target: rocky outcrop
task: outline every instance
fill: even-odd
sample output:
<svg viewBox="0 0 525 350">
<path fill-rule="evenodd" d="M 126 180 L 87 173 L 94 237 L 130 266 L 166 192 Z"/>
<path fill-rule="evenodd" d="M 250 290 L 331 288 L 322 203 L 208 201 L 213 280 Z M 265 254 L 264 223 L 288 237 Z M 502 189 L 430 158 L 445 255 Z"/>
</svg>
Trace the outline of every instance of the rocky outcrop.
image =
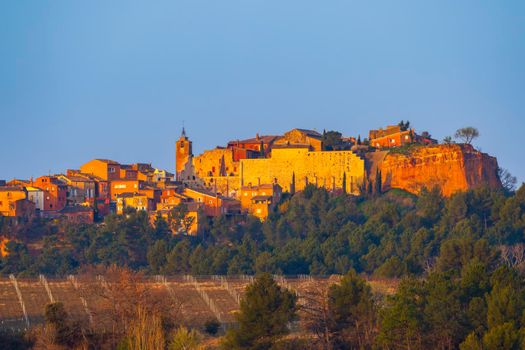
<svg viewBox="0 0 525 350">
<path fill-rule="evenodd" d="M 501 188 L 501 183 L 497 174 L 498 165 L 496 158 L 476 150 L 471 145 L 459 144 L 449 145 L 418 146 L 410 148 L 404 153 L 397 151 L 390 151 L 374 163 L 375 172 L 370 172 L 370 177 L 374 177 L 376 173 L 381 176 L 382 190 L 384 191 L 395 188 L 402 189 L 417 194 L 425 187 L 430 188 L 437 186 L 441 188 L 443 195 L 448 196 L 459 191 L 464 191 L 478 187 L 485 186 L 493 188 Z"/>
</svg>

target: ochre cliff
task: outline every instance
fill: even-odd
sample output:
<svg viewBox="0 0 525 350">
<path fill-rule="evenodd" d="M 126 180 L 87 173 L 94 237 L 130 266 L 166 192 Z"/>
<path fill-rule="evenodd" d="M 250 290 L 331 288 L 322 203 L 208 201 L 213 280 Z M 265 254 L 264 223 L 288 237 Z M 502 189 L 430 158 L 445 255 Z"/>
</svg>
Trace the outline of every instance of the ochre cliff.
<svg viewBox="0 0 525 350">
<path fill-rule="evenodd" d="M 449 196 L 458 191 L 463 191 L 482 186 L 487 186 L 493 188 L 501 188 L 501 183 L 497 174 L 498 165 L 496 158 L 475 150 L 471 145 L 460 144 L 425 146 L 410 148 L 407 153 L 388 152 L 383 159 L 378 161 L 373 168 L 379 170 L 382 180 L 382 191 L 395 188 L 418 194 L 423 187 L 431 188 L 439 185 L 444 196 Z M 373 178 L 376 174 L 370 174 Z"/>
</svg>

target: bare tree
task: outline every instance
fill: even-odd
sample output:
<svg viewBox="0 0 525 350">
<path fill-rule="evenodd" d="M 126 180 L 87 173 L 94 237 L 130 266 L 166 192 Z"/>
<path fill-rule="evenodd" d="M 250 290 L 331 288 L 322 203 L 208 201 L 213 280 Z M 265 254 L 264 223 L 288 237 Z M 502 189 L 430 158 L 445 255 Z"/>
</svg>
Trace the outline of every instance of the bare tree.
<svg viewBox="0 0 525 350">
<path fill-rule="evenodd" d="M 330 312 L 328 302 L 328 286 L 326 285 L 317 284 L 317 285 L 302 293 L 300 302 L 301 304 L 300 313 L 304 329 L 312 332 L 316 340 L 315 344 L 319 349 L 326 350 L 330 350 L 333 348 L 332 343 L 332 334 L 330 328 Z"/>
<path fill-rule="evenodd" d="M 504 264 L 512 268 L 515 268 L 521 271 L 525 270 L 525 243 L 519 243 L 514 245 L 510 246 L 503 245 L 499 247 L 500 253 L 500 258 Z"/>
<path fill-rule="evenodd" d="M 498 167 L 498 178 L 499 178 L 504 189 L 509 192 L 513 192 L 516 188 L 517 183 L 517 179 L 514 175 L 513 177 L 508 170 Z"/>
<path fill-rule="evenodd" d="M 182 304 L 173 298 L 169 292 L 162 284 L 146 280 L 142 273 L 115 266 L 112 266 L 101 271 L 96 269 L 79 277 L 79 292 L 88 301 L 94 322 L 92 333 L 101 334 L 108 334 L 112 348 L 116 347 L 121 339 L 126 338 L 130 349 L 164 349 L 166 331 L 176 326 L 180 315 Z M 170 325 L 164 322 L 170 320 Z"/>
<path fill-rule="evenodd" d="M 454 137 L 459 140 L 466 144 L 470 145 L 475 138 L 479 137 L 479 132 L 476 128 L 472 127 L 463 127 L 465 128 L 458 129 L 456 132 Z"/>
</svg>

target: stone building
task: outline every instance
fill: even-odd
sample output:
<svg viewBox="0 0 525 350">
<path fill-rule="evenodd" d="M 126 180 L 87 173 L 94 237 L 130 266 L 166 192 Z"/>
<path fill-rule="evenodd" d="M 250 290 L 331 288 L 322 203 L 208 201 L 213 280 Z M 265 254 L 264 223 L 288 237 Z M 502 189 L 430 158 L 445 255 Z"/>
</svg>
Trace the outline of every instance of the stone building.
<svg viewBox="0 0 525 350">
<path fill-rule="evenodd" d="M 185 129 L 183 128 L 180 138 L 177 140 L 175 153 L 176 157 L 176 172 L 175 176 L 177 181 L 183 181 L 183 173 L 187 166 L 191 165 L 193 156 L 192 151 L 192 143 L 186 135 Z M 185 176 L 192 176 L 192 174 L 189 174 Z"/>
<path fill-rule="evenodd" d="M 4 186 L 0 186 L 0 216 L 15 217 L 29 217 L 33 215 L 35 211 L 35 204 L 28 200 L 27 192 L 24 187 Z"/>
<path fill-rule="evenodd" d="M 67 185 L 54 176 L 42 176 L 31 182 L 31 186 L 41 189 L 44 193 L 43 211 L 57 211 L 61 210 L 66 206 L 67 202 Z"/>
<path fill-rule="evenodd" d="M 369 130 L 369 145 L 376 148 L 385 148 L 398 147 L 413 143 L 426 144 L 437 144 L 437 140 L 431 138 L 428 132 L 424 132 L 420 135 L 415 133 L 414 129 L 404 129 L 399 125 L 392 126 L 387 126 L 385 129 Z"/>
<path fill-rule="evenodd" d="M 80 168 L 80 172 L 84 174 L 88 174 L 96 176 L 103 180 L 108 181 L 115 180 L 120 178 L 121 165 L 117 162 L 107 159 L 95 159 L 83 164 Z"/>
<path fill-rule="evenodd" d="M 121 193 L 116 196 L 116 214 L 123 214 L 125 208 L 133 208 L 138 211 L 141 210 L 149 212 L 155 209 L 155 203 L 153 199 L 147 197 L 147 195 L 139 193 Z"/>
<path fill-rule="evenodd" d="M 282 188 L 276 183 L 272 184 L 263 184 L 254 186 L 250 184 L 241 188 L 240 195 L 241 207 L 243 212 L 256 216 L 262 220 L 266 219 L 271 211 L 280 200 L 282 193 Z"/>
<path fill-rule="evenodd" d="M 306 147 L 312 151 L 322 151 L 323 149 L 322 135 L 315 130 L 301 129 L 296 128 L 291 130 L 287 132 L 281 137 L 274 142 L 274 146 L 287 147 Z"/>
<path fill-rule="evenodd" d="M 284 191 L 291 192 L 302 190 L 308 183 L 331 190 L 340 189 L 353 194 L 358 194 L 365 175 L 365 163 L 363 159 L 351 151 L 310 151 L 309 147 L 298 147 L 292 148 L 273 148 L 271 158 L 261 159 L 247 159 L 241 160 L 241 186 L 250 184 L 278 183 Z"/>
<path fill-rule="evenodd" d="M 269 135 L 261 136 L 260 137 L 258 133 L 255 138 L 240 140 L 232 141 L 228 142 L 227 148 L 232 149 L 233 151 L 233 157 L 234 161 L 239 161 L 240 159 L 255 158 L 264 158 L 269 156 L 272 147 L 274 143 L 280 136 Z"/>
</svg>

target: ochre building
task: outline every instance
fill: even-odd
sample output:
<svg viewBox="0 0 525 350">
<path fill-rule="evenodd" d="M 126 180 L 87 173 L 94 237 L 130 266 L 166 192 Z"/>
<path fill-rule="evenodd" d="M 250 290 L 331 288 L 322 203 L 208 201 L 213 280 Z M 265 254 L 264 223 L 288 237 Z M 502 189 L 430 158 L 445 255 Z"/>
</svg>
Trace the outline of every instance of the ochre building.
<svg viewBox="0 0 525 350">
<path fill-rule="evenodd" d="M 274 147 L 271 154 L 271 158 L 261 159 L 241 159 L 241 185 L 244 186 L 273 183 L 278 183 L 285 192 L 301 191 L 308 184 L 313 184 L 331 190 L 341 189 L 353 194 L 358 194 L 365 175 L 365 163 L 363 159 L 351 151 L 311 151 L 307 148 L 302 147 L 296 148 L 278 148 Z"/>
</svg>

